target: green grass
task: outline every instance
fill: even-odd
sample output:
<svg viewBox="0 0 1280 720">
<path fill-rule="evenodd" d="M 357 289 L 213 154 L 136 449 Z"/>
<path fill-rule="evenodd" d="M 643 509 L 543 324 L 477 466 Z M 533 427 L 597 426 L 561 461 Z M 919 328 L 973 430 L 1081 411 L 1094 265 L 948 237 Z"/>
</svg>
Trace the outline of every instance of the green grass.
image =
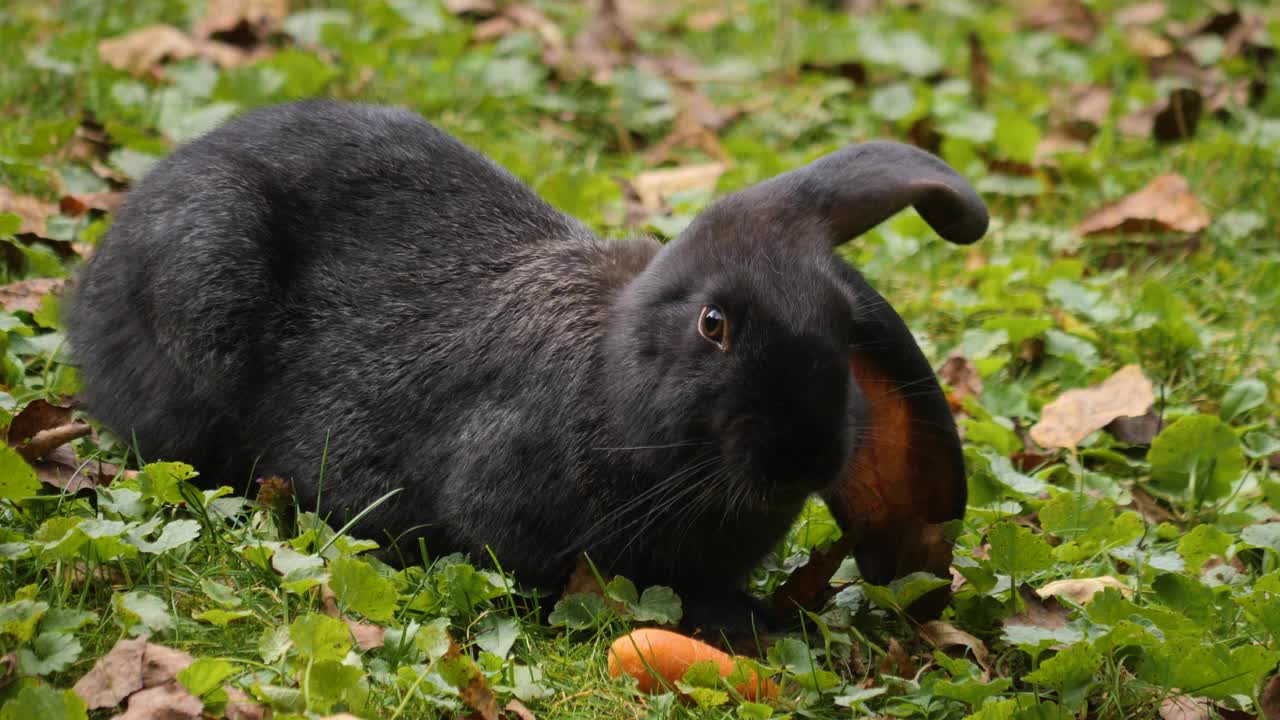
<svg viewBox="0 0 1280 720">
<path fill-rule="evenodd" d="M 1169 696 L 1200 697 L 1217 717 L 1253 717 L 1280 704 L 1280 633 L 1280 477 L 1268 461 L 1280 450 L 1280 252 L 1275 194 L 1280 180 L 1280 64 L 1232 53 L 1216 35 L 1172 42 L 1222 79 L 1271 85 L 1263 97 L 1204 115 L 1191 137 L 1168 142 L 1122 132 L 1120 120 L 1187 84 L 1208 91 L 1203 80 L 1158 77 L 1115 19 L 1130 3 L 1096 0 L 1101 31 L 1086 45 L 1025 27 L 1018 9 L 964 0 L 923 12 L 882 1 L 871 14 L 851 19 L 828 3 L 670 0 L 633 26 L 639 54 L 694 71 L 693 88 L 737 118 L 709 131 L 731 161 L 714 192 L 720 195 L 861 139 L 936 135 L 938 151 L 982 189 L 994 215 L 991 233 L 969 252 L 943 245 L 911 211 L 842 249 L 910 323 L 935 366 L 959 350 L 980 369 L 985 390 L 963 406 L 971 504 L 957 543 L 955 569 L 965 578 L 942 619 L 974 639 L 938 650 L 894 605 L 929 582 L 923 577 L 882 589 L 848 580 L 833 602 L 755 660 L 787 689 L 769 708 L 742 703 L 726 686 L 691 675 L 695 702 L 642 694 L 606 673 L 607 645 L 645 614 L 660 619 L 673 611 L 658 589 L 615 610 L 592 598 L 572 597 L 543 625 L 536 607 L 556 604 L 457 557 L 396 571 L 368 558 L 365 545 L 307 513 L 287 524 L 242 487 L 219 497 L 194 495 L 178 465 L 148 465 L 139 476 L 76 495 L 36 492 L 35 476 L 14 450 L 0 453 L 0 651 L 0 718 L 85 717 L 63 693 L 119 640 L 140 633 L 202 659 L 182 680 L 221 718 L 224 683 L 275 707 L 278 717 L 349 710 L 363 717 L 452 717 L 465 710 L 459 690 L 477 672 L 502 704 L 518 696 L 540 717 L 899 717 L 966 718 L 1153 717 Z M 437 0 L 298 2 L 270 57 L 230 69 L 197 58 L 164 65 L 162 77 L 133 77 L 102 62 L 98 42 L 158 22 L 189 30 L 204 14 L 198 0 L 115 2 L 7 2 L 0 11 L 0 186 L 45 200 L 116 188 L 92 163 L 133 179 L 172 147 L 244 108 L 315 94 L 407 105 L 507 166 L 553 203 L 608 235 L 622 235 L 627 202 L 618 182 L 650 169 L 679 112 L 679 82 L 639 61 L 598 82 L 552 69 L 535 29 L 475 41 L 479 18 L 452 16 Z M 1126 445 L 1104 430 L 1017 470 L 1012 464 L 1044 405 L 1065 391 L 1099 383 L 1124 365 L 1138 364 L 1156 387 L 1156 410 L 1169 425 L 1152 447 Z M 0 313 L 4 424 L 39 398 L 65 406 L 77 388 L 53 296 L 36 309 Z M 1093 210 L 1171 171 L 1183 175 L 1213 220 L 1203 232 L 1076 235 L 1072 229 Z M 50 216 L 43 237 L 19 234 L 19 220 L 0 212 L 1 280 L 69 276 L 111 220 L 109 215 Z M 1079 84 L 1111 89 L 1110 113 L 1080 147 L 1047 167 L 1029 166 L 1036 145 L 1073 110 L 1060 93 Z M 1060 628 L 1005 624 L 1051 581 L 1110 576 L 1126 587 L 1059 610 Z M 765 592 L 839 532 L 817 502 L 752 579 Z M 349 654 L 344 628 L 319 614 L 324 581 L 348 616 L 388 629 L 385 647 Z M 670 237 L 713 196 L 703 189 L 675 193 L 644 228 Z M 592 16 L 587 3 L 532 2 L 564 36 L 568 54 Z M 104 432 L 72 443 L 79 459 L 130 463 L 126 443 Z M 88 116 L 104 127 L 110 143 L 101 158 L 71 152 L 77 129 Z M 1280 13 L 1263 3 L 1240 3 L 1243 14 L 1261 18 L 1254 45 L 1280 45 Z M 984 101 L 972 93 L 969 36 L 979 39 L 991 64 Z M 1204 17 L 1202 3 L 1171 0 L 1156 32 Z M 714 161 L 707 142 L 676 144 L 665 165 Z M 345 11 L 346 27 L 322 25 L 330 10 Z M 710 29 L 698 29 L 708 10 L 725 16 Z M 446 654 L 442 629 L 462 651 Z M 893 660 L 900 645 L 914 671 Z M 329 632 L 338 647 L 314 645 Z"/>
</svg>

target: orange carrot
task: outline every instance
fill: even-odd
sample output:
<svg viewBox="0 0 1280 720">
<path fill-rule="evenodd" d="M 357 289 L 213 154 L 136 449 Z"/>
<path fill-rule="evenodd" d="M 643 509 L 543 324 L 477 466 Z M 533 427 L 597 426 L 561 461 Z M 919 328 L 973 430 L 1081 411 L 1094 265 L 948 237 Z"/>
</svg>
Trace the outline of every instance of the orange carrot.
<svg viewBox="0 0 1280 720">
<path fill-rule="evenodd" d="M 673 632 L 654 628 L 642 628 L 615 640 L 610 649 L 608 663 L 610 675 L 616 678 L 624 672 L 637 679 L 640 690 L 647 692 L 661 691 L 663 686 L 654 673 L 672 687 L 683 677 L 690 666 L 697 662 L 711 661 L 717 664 L 721 677 L 728 677 L 734 669 L 734 660 L 730 655 L 696 639 Z M 749 680 L 740 684 L 736 689 L 748 700 L 777 697 L 781 689 L 768 678 L 758 679 L 753 671 Z"/>
</svg>

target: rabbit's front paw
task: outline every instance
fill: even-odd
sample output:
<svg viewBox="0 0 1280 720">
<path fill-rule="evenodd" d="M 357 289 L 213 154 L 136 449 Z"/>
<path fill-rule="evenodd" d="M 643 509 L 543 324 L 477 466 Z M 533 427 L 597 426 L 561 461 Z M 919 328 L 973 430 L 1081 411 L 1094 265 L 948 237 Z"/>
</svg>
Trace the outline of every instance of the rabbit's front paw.
<svg viewBox="0 0 1280 720">
<path fill-rule="evenodd" d="M 765 602 L 740 589 L 729 594 L 707 597 L 695 596 L 684 599 L 682 630 L 696 635 L 705 641 L 741 653 L 756 655 L 764 645 L 764 637 L 781 625 L 781 616 Z"/>
</svg>

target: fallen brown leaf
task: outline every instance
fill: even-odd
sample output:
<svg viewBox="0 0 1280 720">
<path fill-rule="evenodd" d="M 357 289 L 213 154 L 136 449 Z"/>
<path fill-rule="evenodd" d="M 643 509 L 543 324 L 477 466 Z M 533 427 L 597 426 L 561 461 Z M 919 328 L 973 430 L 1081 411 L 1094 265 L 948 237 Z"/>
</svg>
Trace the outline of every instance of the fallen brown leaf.
<svg viewBox="0 0 1280 720">
<path fill-rule="evenodd" d="M 1043 0 L 1023 13 L 1022 24 L 1026 29 L 1048 31 L 1078 44 L 1087 45 L 1095 39 L 1099 30 L 1099 22 L 1091 10 L 1080 0 Z"/>
<path fill-rule="evenodd" d="M 635 40 L 620 10 L 618 0 L 599 0 L 588 24 L 573 40 L 571 65 L 589 69 L 594 83 L 605 84 L 610 80 L 615 69 L 625 63 L 628 57 L 636 48 Z"/>
<path fill-rule="evenodd" d="M 1148 446 L 1163 428 L 1163 423 L 1159 414 L 1153 411 L 1148 411 L 1145 415 L 1134 417 L 1121 417 L 1114 420 L 1105 427 L 1115 438 L 1121 442 L 1141 446 Z"/>
<path fill-rule="evenodd" d="M 1159 717 L 1163 720 L 1210 720 L 1214 717 L 1213 706 L 1211 702 L 1202 698 L 1195 698 L 1184 695 L 1170 695 L 1164 699 L 1159 709 Z"/>
<path fill-rule="evenodd" d="M 184 651 L 148 642 L 143 658 L 142 669 L 142 681 L 144 687 L 155 687 L 174 680 L 179 672 L 194 662 L 194 657 Z"/>
<path fill-rule="evenodd" d="M 499 720 L 498 707 L 496 698 L 481 673 L 475 672 L 470 678 L 466 686 L 457 688 L 463 702 L 485 720 Z M 456 661 L 461 657 L 462 651 L 454 640 L 450 637 L 450 647 L 442 658 L 443 661 Z"/>
<path fill-rule="evenodd" d="M 1167 7 L 1165 2 L 1159 1 L 1138 3 L 1118 10 L 1113 17 L 1116 23 L 1123 26 L 1150 25 L 1164 18 L 1167 14 Z"/>
<path fill-rule="evenodd" d="M 1131 597 L 1133 593 L 1131 588 L 1116 578 L 1110 575 L 1090 578 L 1067 579 L 1051 582 L 1036 590 L 1036 595 L 1042 599 L 1053 597 L 1064 597 L 1079 605 L 1084 605 L 1091 601 L 1094 595 L 1108 588 L 1114 588 L 1121 592 L 1125 597 Z"/>
<path fill-rule="evenodd" d="M 967 398 L 980 396 L 983 390 L 983 384 L 975 363 L 958 351 L 951 354 L 944 362 L 938 371 L 939 376 L 951 389 L 950 396 L 960 403 Z"/>
<path fill-rule="evenodd" d="M 189 707 L 179 695 L 163 688 L 171 684 L 176 685 L 176 674 L 195 660 L 191 655 L 175 649 L 150 643 L 145 635 L 138 638 L 120 640 L 72 687 L 90 709 L 115 707 L 128 698 L 129 710 L 123 717 L 139 720 L 168 716 L 145 713 L 154 712 L 166 702 L 171 702 L 176 711 L 182 712 Z M 156 689 L 161 691 L 143 695 L 142 690 Z M 198 716 L 202 705 L 197 705 L 194 717 Z"/>
<path fill-rule="evenodd" d="M 969 52 L 969 79 L 977 105 L 981 107 L 985 106 L 990 83 L 991 69 L 991 62 L 978 34 L 972 31 L 968 33 L 967 40 Z"/>
<path fill-rule="evenodd" d="M 359 648 L 364 651 L 384 646 L 385 628 L 377 625 L 358 621 L 341 613 L 336 601 L 336 596 L 327 583 L 321 583 L 321 590 L 322 612 L 332 617 L 343 620 L 347 625 Z"/>
<path fill-rule="evenodd" d="M 937 648 L 942 649 L 955 646 L 967 647 L 972 653 L 975 660 L 983 669 L 985 673 L 985 679 L 989 679 L 992 670 L 989 651 L 981 640 L 949 623 L 939 620 L 934 620 L 921 625 L 919 632 L 922 637 Z"/>
<path fill-rule="evenodd" d="M 19 445 L 15 448 L 20 455 L 29 462 L 42 458 L 54 450 L 61 447 L 74 440 L 90 435 L 93 429 L 86 423 L 82 422 L 64 424 L 57 427 L 39 431 L 26 442 Z"/>
<path fill-rule="evenodd" d="M 143 689 L 130 695 L 127 701 L 127 709 L 124 713 L 114 716 L 112 720 L 199 720 L 203 707 L 203 702 L 192 694 L 175 679 L 163 684 Z"/>
<path fill-rule="evenodd" d="M 228 695 L 228 701 L 224 710 L 224 714 L 227 720 L 267 720 L 267 708 L 255 702 L 245 693 L 237 688 L 224 685 L 224 689 Z"/>
<path fill-rule="evenodd" d="M 1139 57 L 1147 59 L 1165 57 L 1174 51 L 1173 43 L 1165 37 L 1143 26 L 1132 26 L 1126 29 L 1125 37 L 1130 49 Z"/>
<path fill-rule="evenodd" d="M 676 148 L 691 147 L 698 149 L 722 164 L 728 165 L 731 159 L 720 144 L 718 132 L 739 115 L 741 111 L 727 111 L 717 108 L 705 95 L 691 88 L 676 87 L 677 114 L 670 133 L 646 152 L 646 162 L 652 166 L 660 165 L 669 159 Z"/>
<path fill-rule="evenodd" d="M 138 76 L 152 70 L 167 60 L 181 60 L 189 58 L 197 54 L 196 44 L 185 34 L 176 28 L 166 25 L 152 25 L 134 31 L 125 35 L 101 41 L 98 46 L 98 52 L 103 61 L 116 68 Z"/>
<path fill-rule="evenodd" d="M 1053 130 L 1043 136 L 1036 148 L 1033 165 L 1037 167 L 1053 166 L 1056 162 L 1055 156 L 1061 154 L 1069 152 L 1084 152 L 1088 147 L 1086 143 L 1063 131 Z"/>
<path fill-rule="evenodd" d="M 70 583 L 73 589 L 81 589 L 90 578 L 112 587 L 121 587 L 126 583 L 126 579 L 120 569 L 115 566 L 99 564 L 95 565 L 91 574 L 87 573 L 87 563 L 78 560 L 72 568 Z"/>
<path fill-rule="evenodd" d="M 201 40 L 216 39 L 243 47 L 251 47 L 280 31 L 289 11 L 289 0 L 208 0 L 204 17 L 193 29 L 193 35 Z"/>
<path fill-rule="evenodd" d="M 1159 176 L 1144 188 L 1115 202 L 1106 205 L 1086 217 L 1075 229 L 1076 234 L 1083 236 L 1109 232 L 1145 232 L 1156 231 L 1194 233 L 1205 229 L 1210 221 L 1208 211 L 1192 193 L 1186 180 L 1181 175 L 1165 174 Z"/>
<path fill-rule="evenodd" d="M 98 45 L 98 52 L 101 59 L 113 67 L 137 76 L 158 73 L 161 65 L 167 62 L 182 60 L 197 56 L 205 58 L 222 67 L 231 67 L 247 63 L 261 56 L 260 52 L 251 53 L 232 45 L 214 40 L 196 41 L 176 28 L 166 25 L 150 25 L 118 37 L 102 40 Z"/>
<path fill-rule="evenodd" d="M 505 712 L 515 715 L 520 720 L 536 720 L 536 716 L 520 700 L 512 698 L 504 708 Z"/>
<path fill-rule="evenodd" d="M 131 694 L 143 688 L 142 673 L 143 658 L 148 644 L 147 637 L 120 640 L 103 656 L 97 660 L 91 670 L 79 679 L 73 687 L 73 691 L 84 701 L 89 709 L 115 707 Z"/>
<path fill-rule="evenodd" d="M 709 9 L 696 11 L 688 15 L 684 21 L 685 27 L 694 32 L 706 32 L 716 28 L 728 21 L 729 15 L 722 9 Z"/>
<path fill-rule="evenodd" d="M 37 399 L 30 402 L 15 415 L 8 428 L 6 440 L 12 447 L 26 442 L 39 432 L 71 423 L 74 411 L 70 407 L 54 405 L 43 399 Z"/>
<path fill-rule="evenodd" d="M 45 484 L 71 494 L 101 486 L 109 485 L 117 476 L 129 477 L 136 475 L 137 471 L 121 470 L 118 466 L 95 459 L 84 462 L 80 460 L 71 445 L 62 445 L 47 453 L 41 459 L 31 462 L 38 479 Z"/>
<path fill-rule="evenodd" d="M 1029 626 L 1049 630 L 1059 629 L 1065 627 L 1068 621 L 1068 610 L 1055 598 L 1042 599 L 1027 585 L 1023 584 L 1019 587 L 1018 591 L 1024 605 L 1023 611 L 1002 620 L 1002 625 L 1006 627 L 1015 626 Z"/>
<path fill-rule="evenodd" d="M 1264 687 L 1260 695 L 1260 699 L 1259 706 L 1264 720 L 1280 720 L 1280 673 L 1270 679 Z"/>
<path fill-rule="evenodd" d="M 1175 89 L 1162 101 L 1119 119 L 1118 126 L 1121 131 L 1131 135 L 1142 136 L 1150 136 L 1159 141 L 1168 142 L 1187 138 L 1195 135 L 1205 104 L 1200 90 L 1188 87 Z"/>
<path fill-rule="evenodd" d="M 492 0 L 444 0 L 444 7 L 451 13 L 455 15 L 472 14 L 486 17 L 494 15 L 498 10 L 497 4 Z"/>
<path fill-rule="evenodd" d="M 0 212 L 8 212 L 17 215 L 20 221 L 19 234 L 29 233 L 36 235 L 43 235 L 46 231 L 46 218 L 50 215 L 56 213 L 56 207 L 35 197 L 26 195 L 19 195 L 7 188 L 0 186 Z"/>
<path fill-rule="evenodd" d="M 0 689 L 7 687 L 15 678 L 15 672 L 17 664 L 16 652 L 12 651 L 0 657 Z"/>
<path fill-rule="evenodd" d="M 1057 131 L 1078 140 L 1088 140 L 1105 124 L 1109 117 L 1112 101 L 1112 91 L 1108 88 L 1095 85 L 1076 85 L 1064 90 L 1055 92 L 1052 112 L 1050 118 L 1050 125 Z"/>
<path fill-rule="evenodd" d="M 124 199 L 125 193 L 118 191 L 104 191 L 102 192 L 86 193 L 75 195 L 64 195 L 59 202 L 59 208 L 62 213 L 74 217 L 78 217 L 94 210 L 107 213 L 116 211 Z"/>
<path fill-rule="evenodd" d="M 37 311 L 44 297 L 50 293 L 57 294 L 62 291 L 66 283 L 65 279 L 33 278 L 0 286 L 0 303 L 7 312 L 22 310 L 33 313 Z"/>
<path fill-rule="evenodd" d="M 718 180 L 726 169 L 725 163 L 711 163 L 648 171 L 638 174 L 631 182 L 645 208 L 651 212 L 656 212 L 661 206 L 663 200 L 675 193 L 687 190 L 698 189 L 713 191 Z"/>
<path fill-rule="evenodd" d="M 1069 390 L 1042 408 L 1040 420 L 1030 430 L 1030 437 L 1040 446 L 1046 448 L 1072 448 L 1091 433 L 1101 429 L 1117 417 L 1143 415 L 1155 401 L 1152 386 L 1137 365 L 1129 365 L 1118 371 L 1101 384 L 1084 389 Z"/>
<path fill-rule="evenodd" d="M 896 638 L 890 637 L 886 650 L 886 654 L 880 663 L 879 670 L 882 675 L 890 675 L 902 678 L 914 678 L 918 669 L 916 664 Z"/>
<path fill-rule="evenodd" d="M 92 162 L 105 160 L 111 147 L 111 140 L 104 127 L 91 113 L 86 112 L 76 129 L 71 140 L 64 149 L 65 158 L 87 164 Z"/>
<path fill-rule="evenodd" d="M 1131 488 L 1132 506 L 1146 521 L 1154 525 L 1175 520 L 1175 516 L 1156 498 L 1144 490 L 1140 486 L 1136 485 Z"/>
</svg>

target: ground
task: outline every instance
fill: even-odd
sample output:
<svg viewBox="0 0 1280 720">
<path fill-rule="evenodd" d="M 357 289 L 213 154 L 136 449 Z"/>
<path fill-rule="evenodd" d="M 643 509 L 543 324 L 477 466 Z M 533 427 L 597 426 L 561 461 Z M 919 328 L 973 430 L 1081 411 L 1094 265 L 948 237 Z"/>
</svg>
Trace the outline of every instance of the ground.
<svg viewBox="0 0 1280 720">
<path fill-rule="evenodd" d="M 1280 11 L 1264 2 L 1209 7 L 1200 2 L 801 0 L 493 3 L 487 0 L 15 2 L 0 7 L 0 220 L 4 447 L 0 459 L 0 718 L 158 717 L 328 716 L 402 718 L 531 713 L 539 718 L 654 717 L 1280 718 L 1280 427 L 1280 269 L 1275 188 L 1280 186 Z M 493 157 L 562 209 L 612 237 L 639 229 L 670 238 L 710 199 L 859 140 L 896 137 L 937 152 L 979 187 L 994 217 L 987 238 L 963 251 L 939 242 L 912 210 L 841 249 L 906 319 L 944 382 L 965 439 L 970 494 L 950 577 L 914 576 L 884 588 L 861 582 L 850 562 L 833 578 L 840 592 L 752 662 L 782 689 L 758 704 L 700 665 L 664 694 L 649 695 L 607 674 L 607 646 L 630 628 L 673 621 L 680 605 L 669 591 L 613 581 L 602 598 L 572 594 L 542 624 L 521 587 L 456 557 L 397 572 L 368 557 L 368 545 L 306 513 L 287 523 L 273 511 L 274 481 L 200 495 L 187 484 L 190 467 L 133 462 L 124 443 L 83 420 L 58 306 L 65 280 L 93 250 L 128 184 L 173 147 L 246 108 L 315 94 L 407 105 Z M 817 501 L 753 577 L 753 590 L 764 595 L 839 533 Z M 949 582 L 955 593 L 939 621 L 920 625 L 901 611 L 918 594 Z"/>
</svg>

